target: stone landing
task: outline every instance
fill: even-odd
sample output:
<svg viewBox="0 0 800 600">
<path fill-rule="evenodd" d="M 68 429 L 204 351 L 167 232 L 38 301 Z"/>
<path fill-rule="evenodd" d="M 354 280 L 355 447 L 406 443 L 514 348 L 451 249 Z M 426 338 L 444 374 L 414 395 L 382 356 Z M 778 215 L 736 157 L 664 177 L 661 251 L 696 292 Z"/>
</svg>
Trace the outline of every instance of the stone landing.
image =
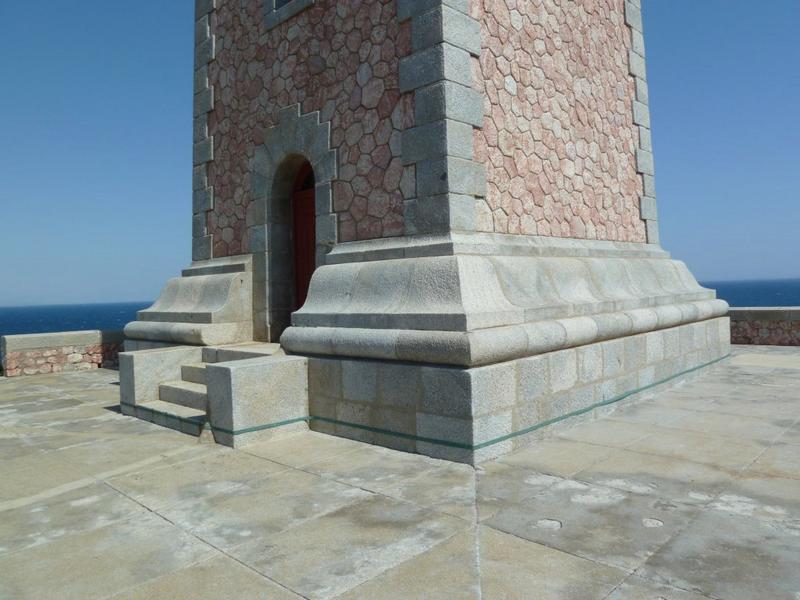
<svg viewBox="0 0 800 600">
<path fill-rule="evenodd" d="M 252 598 L 329 600 L 435 598 L 529 600 L 668 598 L 672 600 L 740 600 L 792 598 L 800 588 L 798 523 L 800 507 L 800 348 L 734 347 L 734 356 L 702 371 L 703 378 L 648 395 L 645 402 L 622 404 L 605 417 L 561 429 L 549 438 L 476 468 L 308 431 L 235 450 L 211 444 L 118 413 L 117 372 L 104 370 L 0 379 L 0 598 L 58 598 L 62 600 L 115 600 Z"/>
</svg>

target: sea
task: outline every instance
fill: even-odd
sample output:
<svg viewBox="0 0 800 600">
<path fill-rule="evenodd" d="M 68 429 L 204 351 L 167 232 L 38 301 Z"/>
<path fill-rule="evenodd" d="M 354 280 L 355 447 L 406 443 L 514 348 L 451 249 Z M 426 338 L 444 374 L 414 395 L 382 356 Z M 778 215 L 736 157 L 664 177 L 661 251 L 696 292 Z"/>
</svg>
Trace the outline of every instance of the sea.
<svg viewBox="0 0 800 600">
<path fill-rule="evenodd" d="M 137 311 L 150 306 L 152 302 L 136 302 L 12 307 L 0 307 L 0 335 L 53 332 L 94 329 L 109 330 L 121 330 L 126 323 L 135 320 Z M 800 279 L 783 279 L 777 280 L 727 281 L 703 281 L 701 285 L 717 290 L 717 295 L 734 307 L 781 306 L 800 306 Z"/>
</svg>

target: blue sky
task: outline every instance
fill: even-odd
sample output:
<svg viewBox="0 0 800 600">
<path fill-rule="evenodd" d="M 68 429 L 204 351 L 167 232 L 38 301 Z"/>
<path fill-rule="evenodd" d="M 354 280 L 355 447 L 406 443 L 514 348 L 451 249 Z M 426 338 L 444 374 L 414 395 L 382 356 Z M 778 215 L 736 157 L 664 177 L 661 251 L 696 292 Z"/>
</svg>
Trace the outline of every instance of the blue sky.
<svg viewBox="0 0 800 600">
<path fill-rule="evenodd" d="M 4 123 L 0 147 L 0 253 L 2 268 L 0 305 L 154 300 L 164 281 L 189 263 L 191 228 L 191 125 L 193 2 L 188 0 L 121 2 L 86 0 L 75 2 L 0 2 L 0 20 L 7 25 L 0 40 L 0 71 L 3 75 L 0 109 Z M 800 277 L 800 115 L 800 48 L 795 40 L 800 7 L 798 0 L 769 0 L 755 9 L 752 0 L 646 0 L 644 9 L 662 246 L 687 263 L 700 280 Z"/>
</svg>

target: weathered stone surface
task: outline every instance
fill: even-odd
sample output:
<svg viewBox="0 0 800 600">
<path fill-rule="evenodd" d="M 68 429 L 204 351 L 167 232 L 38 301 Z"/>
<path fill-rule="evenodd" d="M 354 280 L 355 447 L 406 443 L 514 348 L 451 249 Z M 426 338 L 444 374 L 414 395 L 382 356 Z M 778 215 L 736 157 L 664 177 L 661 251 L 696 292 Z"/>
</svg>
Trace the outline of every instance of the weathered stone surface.
<svg viewBox="0 0 800 600">
<path fill-rule="evenodd" d="M 56 587 L 63 598 L 218 598 L 222 592 L 262 598 L 518 598 L 552 598 L 673 599 L 790 597 L 798 587 L 796 522 L 800 514 L 800 481 L 797 477 L 798 357 L 795 348 L 735 347 L 735 360 L 723 362 L 678 387 L 657 389 L 605 417 L 557 432 L 557 436 L 473 468 L 312 432 L 300 433 L 235 450 L 205 443 L 107 409 L 117 401 L 116 373 L 103 370 L 0 380 L 1 476 L 6 485 L 0 487 L 0 595 L 13 598 L 48 597 Z M 742 422 L 753 426 L 753 436 L 777 433 L 754 461 L 742 455 L 743 472 L 713 443 L 689 445 L 690 461 L 642 442 L 673 431 L 672 446 L 678 446 L 702 424 L 707 439 L 724 438 L 746 446 Z M 688 515 L 694 515 L 687 527 L 677 526 Z M 713 330 L 712 322 L 695 328 Z M 697 335 L 685 339 L 691 348 Z"/>
</svg>

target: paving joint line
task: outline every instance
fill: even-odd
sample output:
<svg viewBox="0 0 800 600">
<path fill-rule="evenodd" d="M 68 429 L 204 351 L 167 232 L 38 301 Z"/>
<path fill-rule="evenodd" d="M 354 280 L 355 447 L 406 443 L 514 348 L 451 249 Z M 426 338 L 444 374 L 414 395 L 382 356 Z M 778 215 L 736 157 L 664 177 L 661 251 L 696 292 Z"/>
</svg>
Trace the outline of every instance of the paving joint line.
<svg viewBox="0 0 800 600">
<path fill-rule="evenodd" d="M 200 542 L 200 543 L 213 549 L 263 578 L 268 580 L 285 590 L 307 600 L 311 599 L 279 582 L 232 555 L 205 539 L 199 536 L 170 519 L 156 510 L 151 508 L 105 481 L 104 483 L 115 491 L 139 505 L 166 522 Z M 176 571 L 172 571 L 149 581 L 154 581 Z M 199 559 L 198 561 L 187 566 L 190 567 L 204 561 Z"/>
</svg>

